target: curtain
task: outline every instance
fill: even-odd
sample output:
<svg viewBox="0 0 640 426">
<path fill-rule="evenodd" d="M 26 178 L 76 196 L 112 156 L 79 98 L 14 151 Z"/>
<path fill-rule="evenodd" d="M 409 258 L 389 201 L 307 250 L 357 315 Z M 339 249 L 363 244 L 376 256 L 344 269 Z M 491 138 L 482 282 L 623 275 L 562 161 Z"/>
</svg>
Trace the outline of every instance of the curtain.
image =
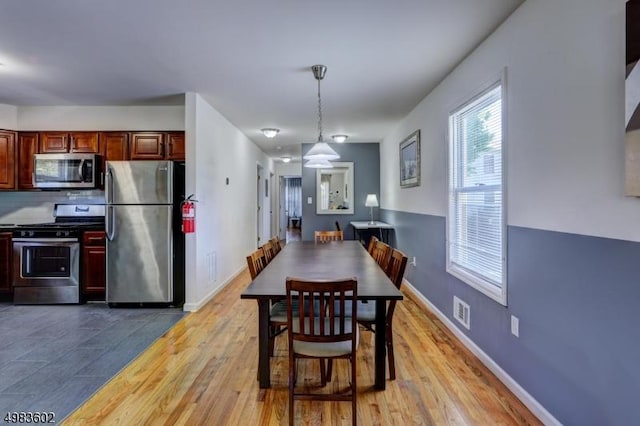
<svg viewBox="0 0 640 426">
<path fill-rule="evenodd" d="M 285 178 L 285 207 L 288 213 L 288 217 L 300 217 L 302 208 L 301 195 L 301 186 L 302 182 L 300 176 L 295 178 Z"/>
</svg>

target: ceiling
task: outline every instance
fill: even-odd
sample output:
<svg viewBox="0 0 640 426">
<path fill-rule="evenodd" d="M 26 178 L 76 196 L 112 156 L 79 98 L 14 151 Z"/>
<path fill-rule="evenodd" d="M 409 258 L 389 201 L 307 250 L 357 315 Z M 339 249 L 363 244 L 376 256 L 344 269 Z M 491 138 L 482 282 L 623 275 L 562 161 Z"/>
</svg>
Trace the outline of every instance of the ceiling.
<svg viewBox="0 0 640 426">
<path fill-rule="evenodd" d="M 4 1 L 0 9 L 0 103 L 21 106 L 74 105 L 167 105 L 184 103 L 184 92 L 196 92 L 271 156 L 300 156 L 300 143 L 317 141 L 317 83 L 309 67 L 314 64 L 326 64 L 327 74 L 321 84 L 324 140 L 339 132 L 349 135 L 348 142 L 379 142 L 440 82 L 447 73 L 516 9 L 524 0 L 200 0 L 112 0 L 108 1 L 52 0 Z M 259 129 L 272 126 L 281 130 L 275 139 L 266 139 Z"/>
</svg>

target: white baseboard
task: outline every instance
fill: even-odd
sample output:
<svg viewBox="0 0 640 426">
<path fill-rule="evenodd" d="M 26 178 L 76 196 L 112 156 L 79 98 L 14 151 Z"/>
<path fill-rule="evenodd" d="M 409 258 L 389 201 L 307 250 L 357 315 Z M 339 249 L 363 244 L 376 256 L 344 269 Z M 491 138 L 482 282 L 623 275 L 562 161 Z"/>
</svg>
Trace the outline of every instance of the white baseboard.
<svg viewBox="0 0 640 426">
<path fill-rule="evenodd" d="M 546 425 L 563 425 L 550 413 L 532 396 L 506 372 L 487 354 L 479 347 L 465 334 L 443 313 L 433 304 L 409 282 L 405 278 L 404 285 L 434 313 L 438 318 L 462 343 L 466 347 L 523 403 L 536 417 Z"/>
<path fill-rule="evenodd" d="M 183 311 L 188 312 L 193 312 L 197 311 L 201 308 L 213 298 L 217 294 L 229 284 L 245 270 L 247 266 L 243 266 L 217 287 L 213 289 L 199 301 L 196 303 L 185 303 L 183 306 Z"/>
</svg>

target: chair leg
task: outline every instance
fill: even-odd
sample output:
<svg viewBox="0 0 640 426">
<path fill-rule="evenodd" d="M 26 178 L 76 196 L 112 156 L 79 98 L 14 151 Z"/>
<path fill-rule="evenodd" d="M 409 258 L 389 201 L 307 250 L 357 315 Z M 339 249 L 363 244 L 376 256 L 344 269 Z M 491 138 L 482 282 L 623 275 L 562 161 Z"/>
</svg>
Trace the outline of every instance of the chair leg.
<svg viewBox="0 0 640 426">
<path fill-rule="evenodd" d="M 290 360 L 289 367 L 289 425 L 294 426 L 294 389 L 296 377 L 295 366 L 296 365 L 295 360 Z"/>
<path fill-rule="evenodd" d="M 328 359 L 327 362 L 328 365 L 327 370 L 327 377 L 326 381 L 329 382 L 331 382 L 332 376 L 332 371 L 333 361 L 332 359 Z"/>
<path fill-rule="evenodd" d="M 395 363 L 393 345 L 393 334 L 392 329 L 389 324 L 387 327 L 387 334 L 386 338 L 387 344 L 387 352 L 389 368 L 390 380 L 396 380 L 395 367 Z"/>
<path fill-rule="evenodd" d="M 269 329 L 269 356 L 274 356 L 275 336 L 278 329 L 278 326 L 270 326 Z"/>
<path fill-rule="evenodd" d="M 350 360 L 352 373 L 351 381 L 352 403 L 352 425 L 355 426 L 357 423 L 357 408 L 356 404 L 357 396 L 357 387 L 356 382 L 357 374 L 355 361 L 355 353 Z"/>
<path fill-rule="evenodd" d="M 325 363 L 324 359 L 320 358 L 318 359 L 320 366 L 321 382 L 321 386 L 324 387 L 326 386 L 327 382 L 326 371 L 325 367 Z"/>
</svg>

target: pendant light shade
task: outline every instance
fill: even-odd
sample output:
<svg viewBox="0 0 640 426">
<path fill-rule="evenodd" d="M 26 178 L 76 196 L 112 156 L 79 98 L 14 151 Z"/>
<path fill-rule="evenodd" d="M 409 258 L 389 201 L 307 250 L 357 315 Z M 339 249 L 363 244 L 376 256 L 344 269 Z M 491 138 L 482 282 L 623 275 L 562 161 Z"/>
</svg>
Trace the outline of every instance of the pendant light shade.
<svg viewBox="0 0 640 426">
<path fill-rule="evenodd" d="M 309 159 L 304 165 L 304 167 L 311 168 L 320 168 L 324 169 L 327 168 L 333 168 L 333 166 L 331 162 L 327 160 L 319 159 Z"/>
<path fill-rule="evenodd" d="M 318 160 L 314 162 L 309 161 L 304 165 L 305 167 L 320 168 L 327 168 L 332 167 L 329 162 L 331 160 L 336 160 L 340 158 L 339 154 L 335 151 L 323 140 L 322 129 L 322 111 L 320 87 L 320 82 L 324 77 L 326 73 L 327 67 L 323 65 L 313 65 L 311 68 L 315 78 L 318 82 L 318 126 L 319 134 L 317 143 L 303 156 L 304 159 L 309 160 Z"/>
<path fill-rule="evenodd" d="M 316 160 L 325 160 L 329 161 L 338 159 L 341 157 L 325 142 L 317 142 L 303 157 L 304 159 L 309 160 L 315 159 Z"/>
</svg>

